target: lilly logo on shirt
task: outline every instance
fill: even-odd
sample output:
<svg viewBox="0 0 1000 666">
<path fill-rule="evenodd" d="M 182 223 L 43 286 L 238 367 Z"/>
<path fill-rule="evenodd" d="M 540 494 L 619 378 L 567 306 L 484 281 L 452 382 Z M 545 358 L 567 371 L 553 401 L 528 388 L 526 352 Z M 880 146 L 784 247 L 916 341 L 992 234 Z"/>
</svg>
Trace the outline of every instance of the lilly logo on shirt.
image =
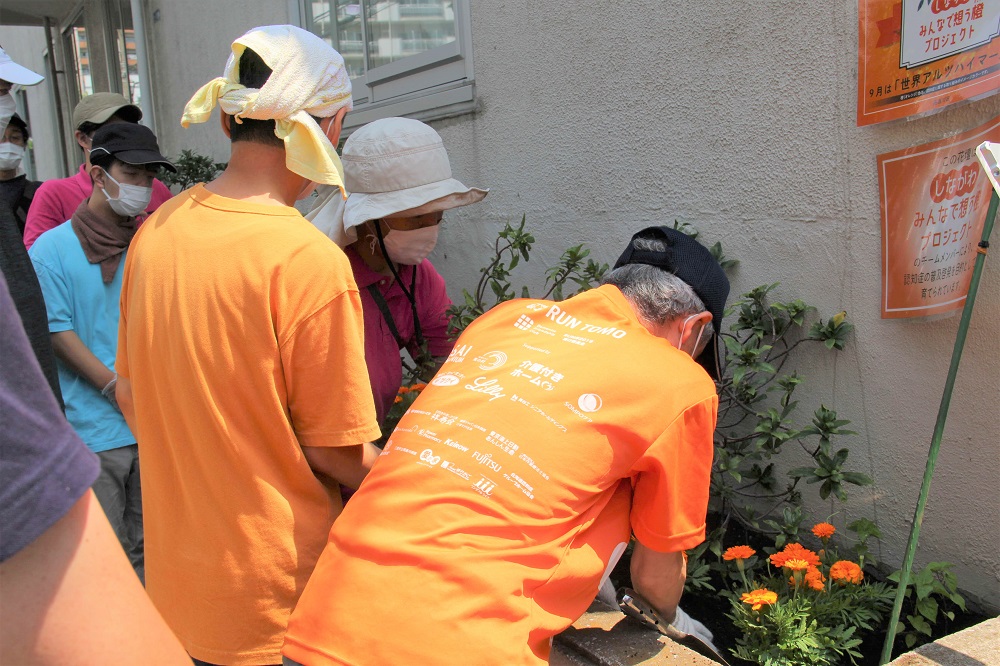
<svg viewBox="0 0 1000 666">
<path fill-rule="evenodd" d="M 458 384 L 461 380 L 461 376 L 454 373 L 443 373 L 436 376 L 430 383 L 436 386 L 453 386 Z"/>
<path fill-rule="evenodd" d="M 526 310 L 533 312 L 538 312 L 547 309 L 549 305 L 546 303 L 533 303 L 526 306 Z"/>
</svg>

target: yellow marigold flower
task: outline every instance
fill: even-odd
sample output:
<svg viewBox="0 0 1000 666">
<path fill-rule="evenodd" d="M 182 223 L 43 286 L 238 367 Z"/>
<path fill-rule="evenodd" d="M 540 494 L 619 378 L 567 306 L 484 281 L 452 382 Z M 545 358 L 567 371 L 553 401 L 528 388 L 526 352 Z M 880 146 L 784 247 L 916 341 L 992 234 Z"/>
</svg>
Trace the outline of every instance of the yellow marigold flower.
<svg viewBox="0 0 1000 666">
<path fill-rule="evenodd" d="M 783 565 L 783 567 L 791 571 L 805 571 L 811 566 L 806 560 L 800 559 L 787 559 Z"/>
<path fill-rule="evenodd" d="M 860 584 L 863 579 L 863 572 L 857 563 L 850 561 L 841 560 L 833 564 L 830 569 L 830 578 L 841 583 L 847 583 Z"/>
<path fill-rule="evenodd" d="M 808 565 L 819 566 L 820 562 L 819 556 L 814 552 L 801 546 L 799 543 L 789 543 L 783 550 L 773 554 L 770 557 L 771 564 L 776 567 L 781 567 L 785 566 L 785 562 L 791 559 L 805 560 Z"/>
<path fill-rule="evenodd" d="M 765 588 L 762 588 L 741 594 L 741 601 L 751 605 L 752 610 L 757 611 L 764 605 L 770 605 L 777 602 L 777 594 Z"/>
<path fill-rule="evenodd" d="M 756 551 L 752 548 L 746 545 L 740 545 L 728 548 L 723 555 L 723 559 L 726 561 L 747 559 L 756 554 Z"/>
<path fill-rule="evenodd" d="M 812 533 L 817 537 L 821 539 L 827 539 L 833 535 L 836 531 L 834 526 L 826 522 L 822 522 L 815 525 L 812 529 Z"/>
</svg>

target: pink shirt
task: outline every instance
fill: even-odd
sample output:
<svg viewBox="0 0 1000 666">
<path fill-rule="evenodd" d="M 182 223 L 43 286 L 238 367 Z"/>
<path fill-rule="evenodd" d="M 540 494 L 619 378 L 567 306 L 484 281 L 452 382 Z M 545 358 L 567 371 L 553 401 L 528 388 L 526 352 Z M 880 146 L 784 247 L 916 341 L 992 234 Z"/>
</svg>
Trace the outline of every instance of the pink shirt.
<svg viewBox="0 0 1000 666">
<path fill-rule="evenodd" d="M 71 177 L 46 181 L 36 191 L 27 215 L 24 234 L 24 244 L 29 250 L 37 238 L 43 233 L 69 220 L 81 202 L 92 194 L 93 184 L 83 165 L 81 165 L 79 172 Z M 167 186 L 158 180 L 154 180 L 152 197 L 146 213 L 151 213 L 173 196 Z"/>
<path fill-rule="evenodd" d="M 372 270 L 351 247 L 346 247 L 345 252 L 350 261 L 361 298 L 364 318 L 365 354 L 378 420 L 383 420 L 399 390 L 402 380 L 401 348 L 397 343 L 370 291 L 372 284 L 382 294 L 404 345 L 413 354 L 417 354 L 417 346 L 411 307 L 399 284 L 391 278 Z M 446 309 L 452 304 L 447 295 L 445 281 L 428 260 L 416 266 L 398 266 L 400 277 L 408 289 L 415 269 L 417 274 L 414 296 L 422 332 L 431 356 L 444 357 L 450 353 L 454 343 L 448 337 Z"/>
</svg>

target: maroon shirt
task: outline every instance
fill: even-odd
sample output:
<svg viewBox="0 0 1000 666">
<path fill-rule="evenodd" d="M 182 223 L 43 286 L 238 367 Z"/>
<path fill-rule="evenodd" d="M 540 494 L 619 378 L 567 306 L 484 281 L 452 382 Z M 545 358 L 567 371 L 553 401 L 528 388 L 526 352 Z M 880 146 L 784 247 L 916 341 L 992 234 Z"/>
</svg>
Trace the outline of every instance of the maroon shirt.
<svg viewBox="0 0 1000 666">
<path fill-rule="evenodd" d="M 402 367 L 399 351 L 405 347 L 413 356 L 418 352 L 411 306 L 399 284 L 389 276 L 373 271 L 352 248 L 348 247 L 345 252 L 350 261 L 361 298 L 364 316 L 365 354 L 378 419 L 381 423 L 392 404 L 402 383 Z M 448 337 L 446 309 L 451 305 L 444 280 L 427 259 L 417 266 L 398 266 L 400 277 L 408 289 L 416 269 L 415 302 L 422 333 L 427 343 L 429 353 L 435 357 L 448 356 L 454 343 Z M 399 346 L 370 291 L 372 284 L 382 294 L 404 345 Z"/>
</svg>

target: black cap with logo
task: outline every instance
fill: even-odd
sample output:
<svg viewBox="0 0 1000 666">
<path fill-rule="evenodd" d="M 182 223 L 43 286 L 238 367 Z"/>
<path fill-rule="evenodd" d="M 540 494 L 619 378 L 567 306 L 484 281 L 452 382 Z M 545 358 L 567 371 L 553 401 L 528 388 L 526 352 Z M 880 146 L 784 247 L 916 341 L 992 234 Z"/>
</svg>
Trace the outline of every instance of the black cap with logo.
<svg viewBox="0 0 1000 666">
<path fill-rule="evenodd" d="M 678 230 L 664 226 L 645 228 L 635 234 L 615 264 L 615 268 L 629 264 L 644 264 L 657 267 L 673 274 L 690 286 L 712 315 L 715 334 L 700 356 L 696 359 L 714 379 L 720 379 L 719 334 L 730 287 L 729 281 L 719 263 L 704 246 L 690 236 Z M 667 246 L 662 252 L 635 248 L 634 241 L 640 239 L 660 239 Z"/>
<path fill-rule="evenodd" d="M 147 166 L 156 165 L 176 172 L 175 166 L 165 157 L 160 152 L 155 134 L 148 128 L 142 125 L 124 122 L 105 124 L 95 132 L 90 153 L 91 160 L 103 154 L 110 155 L 127 164 Z"/>
</svg>

